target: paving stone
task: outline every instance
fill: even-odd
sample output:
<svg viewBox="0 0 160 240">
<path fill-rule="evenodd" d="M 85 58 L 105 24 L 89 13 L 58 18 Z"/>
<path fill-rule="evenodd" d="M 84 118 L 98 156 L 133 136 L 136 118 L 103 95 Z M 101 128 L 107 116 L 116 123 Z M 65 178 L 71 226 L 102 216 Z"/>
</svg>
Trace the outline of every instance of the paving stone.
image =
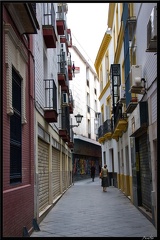
<svg viewBox="0 0 160 240">
<path fill-rule="evenodd" d="M 145 237 L 157 237 L 157 231 L 153 225 L 131 202 L 120 190 L 114 187 L 108 187 L 107 192 L 103 192 L 99 178 L 95 178 L 94 183 L 90 180 L 82 180 L 74 183 L 74 185 L 68 189 L 39 225 L 41 231 L 32 233 L 30 237 Z"/>
</svg>

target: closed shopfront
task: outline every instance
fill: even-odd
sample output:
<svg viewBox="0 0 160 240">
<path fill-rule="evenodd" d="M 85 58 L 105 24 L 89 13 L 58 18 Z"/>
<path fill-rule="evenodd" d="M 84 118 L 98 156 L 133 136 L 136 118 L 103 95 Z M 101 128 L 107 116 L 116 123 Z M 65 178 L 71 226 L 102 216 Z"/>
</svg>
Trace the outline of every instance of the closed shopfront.
<svg viewBox="0 0 160 240">
<path fill-rule="evenodd" d="M 141 205 L 146 209 L 150 211 L 151 209 L 151 174 L 151 170 L 149 164 L 149 151 L 147 137 L 147 133 L 146 133 L 139 137 L 139 150 L 140 168 L 140 177 L 141 201 Z"/>
<path fill-rule="evenodd" d="M 52 147 L 52 178 L 53 194 L 53 200 L 55 200 L 60 194 L 60 160 L 59 156 L 60 156 L 59 150 L 56 149 Z"/>
<path fill-rule="evenodd" d="M 62 190 L 65 191 L 66 187 L 65 188 L 66 182 L 66 178 L 65 165 L 65 155 L 66 154 L 62 153 Z"/>
<path fill-rule="evenodd" d="M 72 183 L 72 171 L 70 167 L 69 167 L 68 176 L 68 184 L 71 185 Z M 71 158 L 69 156 L 68 160 L 69 166 L 71 165 Z"/>
<path fill-rule="evenodd" d="M 39 212 L 43 210 L 48 206 L 49 202 L 49 157 L 48 144 L 40 139 L 38 139 L 38 167 L 39 185 Z"/>
</svg>

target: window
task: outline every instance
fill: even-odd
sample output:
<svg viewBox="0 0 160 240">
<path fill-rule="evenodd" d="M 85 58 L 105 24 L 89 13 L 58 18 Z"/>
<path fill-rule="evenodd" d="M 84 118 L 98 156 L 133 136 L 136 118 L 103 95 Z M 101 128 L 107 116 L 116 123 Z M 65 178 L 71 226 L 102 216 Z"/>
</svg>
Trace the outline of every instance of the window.
<svg viewBox="0 0 160 240">
<path fill-rule="evenodd" d="M 12 102 L 14 113 L 10 118 L 10 183 L 14 183 L 21 182 L 22 178 L 22 152 L 22 132 L 21 127 L 22 129 L 21 120 L 21 78 L 17 73 L 12 67 Z"/>
<path fill-rule="evenodd" d="M 91 123 L 89 119 L 88 120 L 88 138 L 91 138 Z"/>
</svg>

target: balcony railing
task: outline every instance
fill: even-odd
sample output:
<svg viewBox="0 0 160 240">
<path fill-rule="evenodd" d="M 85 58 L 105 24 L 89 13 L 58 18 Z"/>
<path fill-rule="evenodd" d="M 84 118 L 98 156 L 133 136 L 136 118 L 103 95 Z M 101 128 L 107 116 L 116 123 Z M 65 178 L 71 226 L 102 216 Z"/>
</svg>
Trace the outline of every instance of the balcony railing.
<svg viewBox="0 0 160 240">
<path fill-rule="evenodd" d="M 66 63 L 65 52 L 62 51 L 58 56 L 58 73 L 65 74 L 66 74 Z"/>
<path fill-rule="evenodd" d="M 104 141 L 106 139 L 111 139 L 113 131 L 113 123 L 112 119 L 108 119 L 102 124 L 104 125 L 101 125 L 98 129 L 98 140 L 100 143 Z"/>
<path fill-rule="evenodd" d="M 44 115 L 45 119 L 49 122 L 57 122 L 57 115 L 58 117 L 57 108 L 57 88 L 53 79 L 46 79 L 44 80 L 45 90 L 45 100 Z"/>
<path fill-rule="evenodd" d="M 57 39 L 55 31 L 56 24 L 56 20 L 55 11 L 53 5 L 53 3 L 43 3 L 43 17 L 42 21 L 43 33 L 45 43 L 47 48 L 56 48 L 56 43 Z"/>
<path fill-rule="evenodd" d="M 68 72 L 66 67 L 67 67 L 66 63 L 65 52 L 61 52 L 60 56 L 59 54 L 58 57 L 58 81 L 60 86 L 61 84 L 61 90 L 67 92 L 69 91 L 69 85 L 68 76 Z"/>
<path fill-rule="evenodd" d="M 114 125 L 115 127 L 117 123 L 122 116 L 122 103 L 118 102 L 117 103 L 115 108 L 114 106 Z"/>
<path fill-rule="evenodd" d="M 69 52 L 68 57 L 68 76 L 69 80 L 72 80 L 72 66 L 71 55 Z"/>
<path fill-rule="evenodd" d="M 64 106 L 63 108 L 62 106 L 61 119 L 61 127 L 59 131 L 59 133 L 60 137 L 64 140 L 62 141 L 69 142 L 70 140 L 70 127 L 69 112 L 69 108 L 68 106 Z"/>
<path fill-rule="evenodd" d="M 58 11 L 56 13 L 57 31 L 59 35 L 64 35 L 64 34 L 66 27 L 66 20 L 65 22 L 66 18 L 65 19 L 66 10 L 65 12 L 66 4 L 60 3 L 62 4 L 58 6 Z"/>
<path fill-rule="evenodd" d="M 98 138 L 104 137 L 103 136 L 104 134 L 103 129 L 103 125 L 101 125 L 98 129 Z"/>
<path fill-rule="evenodd" d="M 56 16 L 54 8 L 53 3 L 43 3 L 43 14 L 42 25 L 45 26 L 50 26 L 54 27 L 55 30 L 56 24 Z"/>
<path fill-rule="evenodd" d="M 110 133 L 112 133 L 113 129 L 112 120 L 111 119 L 107 119 L 103 124 L 103 134 Z"/>
<path fill-rule="evenodd" d="M 127 115 L 126 113 L 122 113 L 122 104 L 118 103 L 115 110 L 114 117 L 114 124 L 112 138 L 117 140 L 118 142 L 119 137 L 121 137 L 122 136 L 124 132 L 126 132 L 128 126 Z"/>
<path fill-rule="evenodd" d="M 68 30 L 64 29 L 64 34 L 62 35 L 61 33 L 60 38 L 60 43 L 66 44 L 65 45 L 65 46 L 67 54 L 69 53 L 68 44 L 68 36 L 67 31 Z"/>
<path fill-rule="evenodd" d="M 74 102 L 71 90 L 69 90 L 69 113 L 72 114 L 73 113 L 74 103 Z"/>
</svg>

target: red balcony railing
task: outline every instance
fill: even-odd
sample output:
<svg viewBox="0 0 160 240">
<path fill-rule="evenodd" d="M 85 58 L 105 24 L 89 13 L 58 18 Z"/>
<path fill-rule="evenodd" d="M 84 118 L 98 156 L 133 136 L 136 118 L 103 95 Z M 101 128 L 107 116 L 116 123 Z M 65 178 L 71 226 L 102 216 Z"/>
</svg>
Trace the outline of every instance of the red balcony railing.
<svg viewBox="0 0 160 240">
<path fill-rule="evenodd" d="M 66 18 L 65 16 L 66 12 L 66 6 L 68 6 L 64 3 L 57 3 L 59 4 L 58 6 L 58 10 L 56 14 L 56 15 L 57 31 L 59 35 L 63 35 L 65 34 L 66 24 L 66 20 L 65 22 Z"/>
<path fill-rule="evenodd" d="M 56 43 L 57 39 L 55 31 L 56 21 L 55 11 L 54 10 L 53 3 L 43 3 L 43 21 L 42 25 L 43 33 L 44 40 L 47 48 L 56 48 Z"/>
<path fill-rule="evenodd" d="M 47 122 L 57 122 L 58 113 L 57 112 L 57 88 L 53 79 L 46 79 L 44 80 L 45 86 L 45 103 L 44 114 L 44 118 L 45 118 Z"/>
</svg>

